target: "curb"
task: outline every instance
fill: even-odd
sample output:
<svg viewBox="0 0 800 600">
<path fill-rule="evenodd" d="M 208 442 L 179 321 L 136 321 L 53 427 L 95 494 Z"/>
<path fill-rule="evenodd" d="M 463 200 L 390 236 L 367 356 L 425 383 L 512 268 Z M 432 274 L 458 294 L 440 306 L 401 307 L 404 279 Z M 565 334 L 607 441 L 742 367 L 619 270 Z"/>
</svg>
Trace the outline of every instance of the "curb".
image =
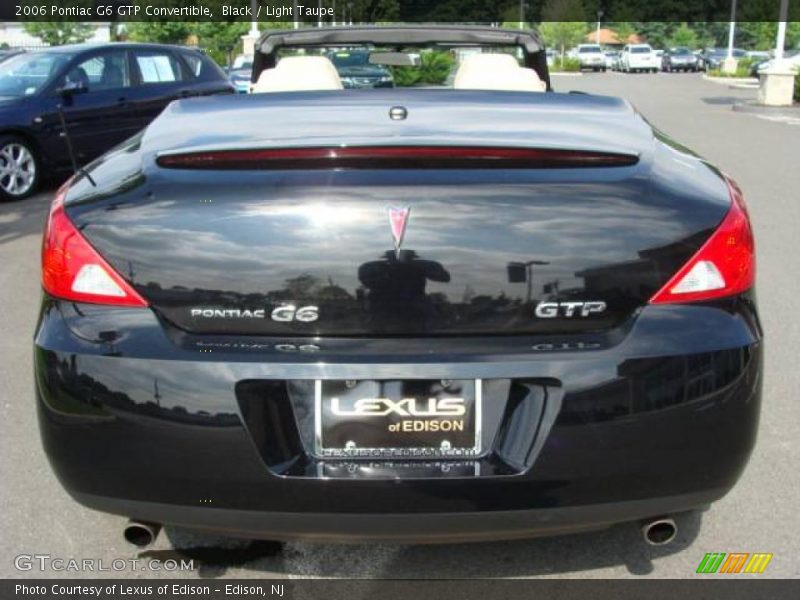
<svg viewBox="0 0 800 600">
<path fill-rule="evenodd" d="M 581 72 L 550 72 L 549 74 L 552 76 L 557 76 L 574 77 L 581 76 L 584 74 Z"/>
<path fill-rule="evenodd" d="M 758 78 L 740 78 L 718 77 L 714 77 L 703 74 L 702 78 L 712 83 L 723 84 L 731 86 L 736 85 L 756 85 L 756 88 L 759 84 Z"/>
</svg>

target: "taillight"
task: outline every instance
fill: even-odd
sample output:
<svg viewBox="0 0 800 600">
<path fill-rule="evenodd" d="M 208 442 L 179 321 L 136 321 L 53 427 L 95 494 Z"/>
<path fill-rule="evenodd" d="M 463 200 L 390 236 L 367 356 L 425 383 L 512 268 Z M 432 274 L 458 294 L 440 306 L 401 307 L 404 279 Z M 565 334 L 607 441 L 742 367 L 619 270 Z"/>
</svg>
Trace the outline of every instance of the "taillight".
<svg viewBox="0 0 800 600">
<path fill-rule="evenodd" d="M 64 200 L 70 181 L 59 189 L 52 203 L 45 230 L 42 249 L 42 284 L 46 292 L 55 297 L 77 302 L 136 307 L 146 307 L 147 303 L 100 255 L 81 234 L 68 217 L 64 208 Z"/>
<path fill-rule="evenodd" d="M 725 177 L 732 201 L 726 217 L 710 237 L 699 250 L 649 301 L 653 304 L 695 302 L 739 294 L 751 288 L 755 280 L 755 256 L 754 241 L 747 211 L 741 190 L 734 181 Z"/>
</svg>

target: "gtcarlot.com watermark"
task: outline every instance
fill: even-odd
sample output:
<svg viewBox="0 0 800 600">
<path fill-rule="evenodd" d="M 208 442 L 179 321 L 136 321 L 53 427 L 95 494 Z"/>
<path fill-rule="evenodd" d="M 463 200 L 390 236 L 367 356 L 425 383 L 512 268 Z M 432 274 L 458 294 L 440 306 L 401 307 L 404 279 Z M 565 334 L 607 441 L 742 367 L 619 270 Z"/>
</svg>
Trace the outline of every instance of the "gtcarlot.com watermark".
<svg viewBox="0 0 800 600">
<path fill-rule="evenodd" d="M 97 558 L 54 557 L 48 554 L 20 554 L 15 557 L 14 565 L 17 570 L 22 571 L 89 572 L 154 571 L 194 571 L 194 560 L 170 559 L 163 560 L 153 559 L 119 558 L 108 560 Z"/>
</svg>

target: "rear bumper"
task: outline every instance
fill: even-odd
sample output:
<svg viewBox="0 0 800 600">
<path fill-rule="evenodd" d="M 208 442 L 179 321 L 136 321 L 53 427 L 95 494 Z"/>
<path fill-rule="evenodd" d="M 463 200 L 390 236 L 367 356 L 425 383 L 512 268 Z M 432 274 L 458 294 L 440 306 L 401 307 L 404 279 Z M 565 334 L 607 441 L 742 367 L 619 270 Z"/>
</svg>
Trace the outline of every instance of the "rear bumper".
<svg viewBox="0 0 800 600">
<path fill-rule="evenodd" d="M 751 298 L 743 297 L 716 305 L 647 307 L 622 330 L 603 335 L 549 339 L 542 338 L 389 340 L 295 340 L 201 338 L 168 331 L 150 311 L 81 307 L 80 311 L 46 299 L 35 343 L 36 386 L 43 443 L 55 472 L 70 495 L 90 507 L 136 518 L 238 535 L 279 539 L 447 541 L 522 537 L 587 529 L 704 506 L 725 494 L 740 476 L 755 442 L 761 395 L 761 335 Z M 301 394 L 287 392 L 288 383 L 319 379 L 472 378 L 486 381 L 485 455 L 474 461 L 327 462 L 313 458 L 305 431 L 313 419 Z"/>
<path fill-rule="evenodd" d="M 702 508 L 722 496 L 725 490 L 710 490 L 704 492 L 680 496 L 586 506 L 508 511 L 441 513 L 395 513 L 367 514 L 268 512 L 183 506 L 74 494 L 74 498 L 83 505 L 98 510 L 153 523 L 168 523 L 194 530 L 245 538 L 290 541 L 301 540 L 344 543 L 360 542 L 449 543 L 520 539 L 567 534 L 602 529 L 617 523 Z"/>
</svg>

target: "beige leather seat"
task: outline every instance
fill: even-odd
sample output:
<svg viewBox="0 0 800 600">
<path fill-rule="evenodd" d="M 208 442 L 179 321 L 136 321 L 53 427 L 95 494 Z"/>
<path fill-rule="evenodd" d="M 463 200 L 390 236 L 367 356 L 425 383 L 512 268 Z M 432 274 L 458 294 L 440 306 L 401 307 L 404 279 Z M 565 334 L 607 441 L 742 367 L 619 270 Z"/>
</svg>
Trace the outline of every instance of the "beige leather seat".
<svg viewBox="0 0 800 600">
<path fill-rule="evenodd" d="M 461 63 L 454 79 L 454 89 L 545 92 L 547 86 L 538 76 L 534 70 L 520 67 L 515 58 L 508 54 L 486 54 L 469 55 Z"/>
<path fill-rule="evenodd" d="M 341 90 L 343 86 L 335 66 L 328 58 L 320 56 L 292 56 L 282 58 L 275 68 L 264 70 L 260 75 L 252 90 L 253 93 L 266 93 L 300 91 Z"/>
</svg>

